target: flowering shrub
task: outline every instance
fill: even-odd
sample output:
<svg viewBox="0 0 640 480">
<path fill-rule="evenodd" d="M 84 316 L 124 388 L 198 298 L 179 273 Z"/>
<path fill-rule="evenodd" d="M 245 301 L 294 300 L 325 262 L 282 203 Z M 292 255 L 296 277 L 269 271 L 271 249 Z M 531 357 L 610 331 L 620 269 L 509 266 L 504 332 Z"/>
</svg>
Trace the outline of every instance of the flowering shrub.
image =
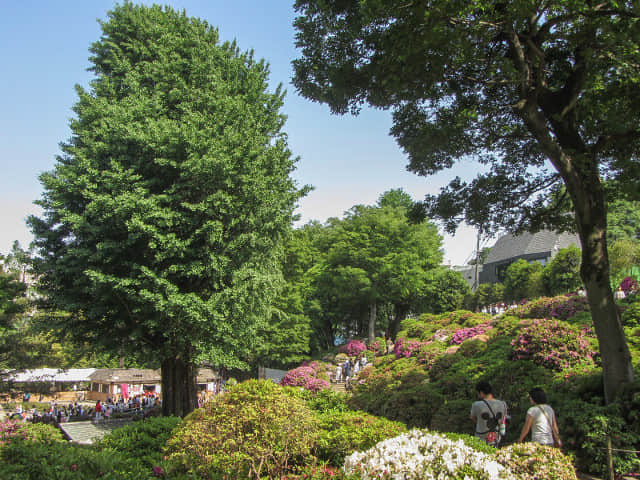
<svg viewBox="0 0 640 480">
<path fill-rule="evenodd" d="M 21 428 L 23 424 L 22 422 L 12 421 L 8 421 L 0 423 L 0 446 L 11 442 L 11 440 L 17 437 L 20 438 L 25 438 L 25 434 Z"/>
<path fill-rule="evenodd" d="M 419 353 L 424 346 L 429 344 L 431 342 L 423 342 L 415 340 L 411 341 L 407 340 L 403 338 L 400 338 L 395 341 L 393 352 L 397 359 L 402 358 L 408 358 L 414 356 L 418 356 Z"/>
<path fill-rule="evenodd" d="M 591 345 L 591 339 L 587 336 L 590 332 L 586 329 L 581 330 L 556 320 L 536 319 L 528 326 L 521 329 L 520 334 L 511 341 L 513 359 L 532 359 L 536 364 L 558 371 L 574 366 L 581 362 L 593 363 L 596 352 Z"/>
<path fill-rule="evenodd" d="M 341 352 L 346 354 L 350 356 L 357 356 L 366 350 L 367 350 L 367 346 L 363 342 L 359 340 L 351 340 L 345 345 L 343 345 L 340 349 Z"/>
<path fill-rule="evenodd" d="M 431 369 L 434 364 L 438 359 L 442 357 L 446 349 L 446 344 L 439 342 L 435 341 L 433 342 L 429 342 L 423 343 L 420 349 L 417 354 L 418 362 L 425 365 L 427 369 Z"/>
<path fill-rule="evenodd" d="M 577 480 L 576 474 L 570 459 L 558 449 L 533 443 L 518 443 L 499 450 L 495 455 L 497 461 L 516 475 L 524 480 Z"/>
<path fill-rule="evenodd" d="M 374 352 L 375 355 L 380 355 L 385 353 L 386 351 L 386 343 L 384 338 L 380 337 L 376 338 L 374 342 L 370 343 L 367 348 L 369 349 L 367 350 Z"/>
<path fill-rule="evenodd" d="M 343 469 L 346 474 L 358 479 L 386 479 L 421 480 L 427 478 L 458 478 L 467 480 L 478 479 L 486 480 L 513 479 L 514 477 L 509 468 L 503 466 L 488 454 L 480 452 L 466 445 L 463 440 L 451 440 L 442 435 L 419 430 L 412 430 L 407 433 L 381 442 L 365 452 L 357 452 L 346 458 Z"/>
<path fill-rule="evenodd" d="M 0 423 L 0 447 L 8 444 L 17 439 L 39 443 L 48 444 L 60 442 L 64 442 L 64 438 L 59 429 L 54 426 L 40 423 L 36 424 L 10 421 Z"/>
<path fill-rule="evenodd" d="M 519 306 L 511 312 L 520 318 L 557 318 L 562 320 L 566 320 L 579 313 L 589 311 L 589 307 L 586 297 L 571 295 L 562 295 L 554 297 L 542 297 Z"/>
<path fill-rule="evenodd" d="M 455 345 L 460 344 L 464 341 L 468 339 L 473 338 L 477 336 L 485 333 L 489 330 L 493 328 L 489 323 L 485 323 L 473 327 L 465 328 L 456 331 L 453 335 L 450 341 L 450 345 Z"/>
<path fill-rule="evenodd" d="M 633 278 L 628 276 L 624 278 L 620 284 L 620 287 L 627 296 L 629 292 L 630 291 L 634 291 L 638 289 L 639 287 L 638 282 Z"/>
<path fill-rule="evenodd" d="M 303 463 L 311 463 L 311 449 L 317 437 L 317 420 L 315 415 L 296 394 L 269 381 L 250 380 L 232 387 L 223 395 L 219 395 L 199 409 L 195 410 L 185 418 L 167 444 L 168 458 L 180 472 L 195 472 L 201 479 L 216 478 L 279 478 L 288 473 L 294 459 Z"/>
<path fill-rule="evenodd" d="M 555 304 L 550 313 L 550 317 L 562 320 L 567 320 L 577 314 L 580 313 L 589 311 L 589 305 L 586 297 L 576 296 L 566 297 L 566 301 Z"/>
<path fill-rule="evenodd" d="M 280 384 L 284 386 L 292 386 L 301 387 L 314 392 L 324 389 L 329 388 L 329 382 L 323 379 L 318 378 L 318 373 L 312 366 L 302 366 L 289 371 L 282 379 Z"/>
</svg>

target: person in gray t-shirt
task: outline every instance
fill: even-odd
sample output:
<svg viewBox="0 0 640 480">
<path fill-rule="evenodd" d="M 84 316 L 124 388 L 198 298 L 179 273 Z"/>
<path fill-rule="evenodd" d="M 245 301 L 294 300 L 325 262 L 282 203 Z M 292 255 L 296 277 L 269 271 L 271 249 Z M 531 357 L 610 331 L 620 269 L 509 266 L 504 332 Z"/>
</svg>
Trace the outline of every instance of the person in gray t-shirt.
<svg viewBox="0 0 640 480">
<path fill-rule="evenodd" d="M 476 390 L 480 399 L 472 404 L 471 413 L 471 419 L 475 424 L 475 433 L 478 438 L 493 446 L 498 446 L 505 432 L 505 420 L 507 416 L 507 406 L 505 402 L 494 398 L 491 385 L 485 381 L 481 381 L 476 385 Z"/>
</svg>

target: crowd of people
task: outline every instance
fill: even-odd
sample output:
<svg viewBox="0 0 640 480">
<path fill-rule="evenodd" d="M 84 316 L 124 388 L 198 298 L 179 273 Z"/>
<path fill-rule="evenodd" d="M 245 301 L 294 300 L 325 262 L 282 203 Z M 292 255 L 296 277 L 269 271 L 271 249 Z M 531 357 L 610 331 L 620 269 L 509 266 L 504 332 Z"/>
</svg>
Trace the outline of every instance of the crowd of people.
<svg viewBox="0 0 640 480">
<path fill-rule="evenodd" d="M 103 418 L 108 419 L 115 413 L 120 413 L 142 411 L 152 408 L 158 403 L 157 395 L 153 392 L 146 392 L 143 394 L 137 394 L 126 398 L 122 395 L 115 397 L 108 396 L 104 403 L 97 401 L 95 408 L 95 418 L 99 420 Z"/>
<path fill-rule="evenodd" d="M 348 386 L 353 377 L 357 376 L 362 369 L 367 366 L 368 362 L 366 355 L 362 355 L 352 358 L 348 358 L 342 363 L 337 364 L 335 369 L 334 375 L 329 377 L 336 383 L 344 383 Z"/>
<path fill-rule="evenodd" d="M 59 404 L 57 400 L 51 400 L 47 407 L 24 409 L 21 403 L 17 404 L 14 412 L 8 414 L 10 419 L 27 421 L 35 423 L 63 423 L 75 421 L 95 419 L 97 420 L 108 419 L 117 413 L 122 414 L 144 412 L 152 408 L 160 402 L 157 395 L 153 392 L 146 392 L 142 394 L 137 394 L 126 398 L 122 395 L 115 397 L 108 396 L 105 402 L 98 401 L 94 404 L 92 403 L 75 401 L 67 404 Z M 31 396 L 23 396 L 24 402 L 29 402 Z"/>
<path fill-rule="evenodd" d="M 22 404 L 18 404 L 14 413 L 10 415 L 10 419 L 21 419 L 35 423 L 63 423 L 75 420 L 84 420 L 89 419 L 92 415 L 92 409 L 85 404 L 74 402 L 64 405 L 59 405 L 56 400 L 52 400 L 47 408 L 39 409 L 35 407 L 30 409 L 24 410 Z"/>
</svg>

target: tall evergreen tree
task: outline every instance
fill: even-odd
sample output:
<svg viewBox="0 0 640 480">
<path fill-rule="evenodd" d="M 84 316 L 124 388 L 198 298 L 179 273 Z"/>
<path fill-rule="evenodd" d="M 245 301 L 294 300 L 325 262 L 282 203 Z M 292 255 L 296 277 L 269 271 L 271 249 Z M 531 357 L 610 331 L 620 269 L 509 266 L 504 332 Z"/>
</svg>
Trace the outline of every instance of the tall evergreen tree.
<svg viewBox="0 0 640 480">
<path fill-rule="evenodd" d="M 274 295 L 279 275 L 278 256 L 283 237 L 291 225 L 293 208 L 301 194 L 289 176 L 295 165 L 283 132 L 282 91 L 268 92 L 268 65 L 239 50 L 235 43 L 220 43 L 217 31 L 205 22 L 168 8 L 139 6 L 128 3 L 116 6 L 101 25 L 102 37 L 90 47 L 94 78 L 88 90 L 76 86 L 79 98 L 71 124 L 72 136 L 64 145 L 53 171 L 40 175 L 45 194 L 37 203 L 45 210 L 43 216 L 30 218 L 39 257 L 35 266 L 48 307 L 72 313 L 60 319 L 58 328 L 120 354 L 154 353 L 162 367 L 163 413 L 183 416 L 196 406 L 195 366 L 200 359 L 224 367 L 242 367 Z"/>
</svg>

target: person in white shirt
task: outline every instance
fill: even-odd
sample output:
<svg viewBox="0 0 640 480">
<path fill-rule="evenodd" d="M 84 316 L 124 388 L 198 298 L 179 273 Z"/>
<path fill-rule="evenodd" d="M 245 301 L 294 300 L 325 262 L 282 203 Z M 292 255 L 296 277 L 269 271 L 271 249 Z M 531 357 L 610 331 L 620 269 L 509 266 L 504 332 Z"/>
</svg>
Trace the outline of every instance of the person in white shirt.
<svg viewBox="0 0 640 480">
<path fill-rule="evenodd" d="M 527 412 L 526 420 L 520 435 L 519 442 L 523 442 L 530 429 L 531 431 L 531 441 L 543 445 L 561 447 L 561 441 L 557 424 L 555 413 L 552 408 L 546 404 L 547 399 L 546 394 L 541 388 L 534 388 L 529 392 L 530 400 L 532 406 Z"/>
</svg>

